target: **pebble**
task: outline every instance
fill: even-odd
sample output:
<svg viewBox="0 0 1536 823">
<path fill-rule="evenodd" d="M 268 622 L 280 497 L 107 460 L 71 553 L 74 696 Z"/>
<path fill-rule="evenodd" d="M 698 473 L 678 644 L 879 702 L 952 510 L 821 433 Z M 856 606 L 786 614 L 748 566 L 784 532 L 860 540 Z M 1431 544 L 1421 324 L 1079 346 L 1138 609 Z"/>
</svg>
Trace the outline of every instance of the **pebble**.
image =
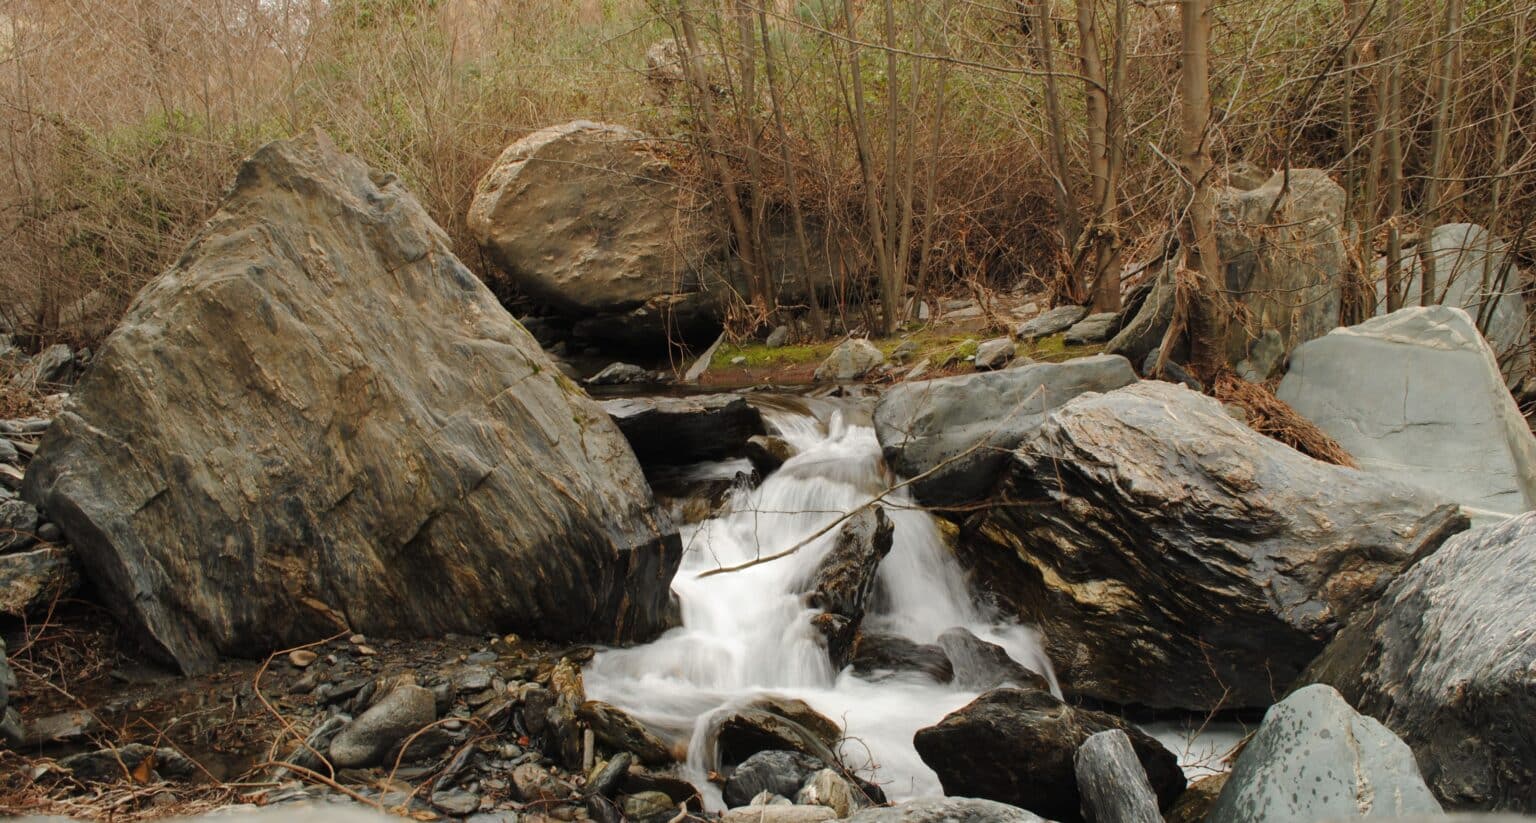
<svg viewBox="0 0 1536 823">
<path fill-rule="evenodd" d="M 315 662 L 318 658 L 318 654 L 312 651 L 305 649 L 300 649 L 291 652 L 288 656 L 289 662 L 294 666 L 298 668 L 306 668 Z"/>
<path fill-rule="evenodd" d="M 469 791 L 462 789 L 435 792 L 431 798 L 432 805 L 443 812 L 451 815 L 462 816 L 475 812 L 480 808 L 481 801 L 479 796 Z"/>
<path fill-rule="evenodd" d="M 377 654 L 376 650 L 370 646 L 365 645 L 361 645 L 356 648 L 359 655 L 366 656 L 373 656 Z"/>
<path fill-rule="evenodd" d="M 366 642 L 366 637 L 362 634 L 354 634 L 349 637 L 349 642 L 354 645 L 360 645 Z"/>
</svg>

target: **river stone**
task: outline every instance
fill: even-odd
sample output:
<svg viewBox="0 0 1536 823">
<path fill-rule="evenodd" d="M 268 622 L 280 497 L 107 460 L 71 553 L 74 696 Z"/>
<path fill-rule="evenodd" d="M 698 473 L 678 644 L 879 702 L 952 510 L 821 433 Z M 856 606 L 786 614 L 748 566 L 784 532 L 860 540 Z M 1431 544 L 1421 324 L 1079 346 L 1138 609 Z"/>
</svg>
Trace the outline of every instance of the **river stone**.
<svg viewBox="0 0 1536 823">
<path fill-rule="evenodd" d="M 735 808 L 725 811 L 719 819 L 721 823 L 817 823 L 837 819 L 837 813 L 829 808 L 817 805 L 808 806 L 780 805 L 776 804 Z"/>
<path fill-rule="evenodd" d="M 935 644 L 920 644 L 899 635 L 862 631 L 857 636 L 849 662 L 854 672 L 864 679 L 874 681 L 889 679 L 905 680 L 914 677 L 925 682 L 950 683 L 954 678 L 954 667 L 943 649 Z"/>
<path fill-rule="evenodd" d="M 819 759 L 800 752 L 782 751 L 762 751 L 753 755 L 732 770 L 723 789 L 724 802 L 730 807 L 747 806 L 755 796 L 764 791 L 783 796 L 793 797 L 810 776 L 827 766 Z"/>
<path fill-rule="evenodd" d="M 842 381 L 858 379 L 886 362 L 881 350 L 865 338 L 851 338 L 838 345 L 815 371 L 814 379 L 818 381 Z"/>
<path fill-rule="evenodd" d="M 978 370 L 988 371 L 1003 368 L 1014 358 L 1016 351 L 1016 345 L 1012 339 L 1005 337 L 988 340 L 978 345 L 975 356 L 974 366 Z"/>
<path fill-rule="evenodd" d="M 431 690 L 410 683 L 397 686 L 340 732 L 332 742 L 329 754 L 331 761 L 339 768 L 350 768 L 377 765 L 395 744 L 436 720 L 435 698 Z"/>
<path fill-rule="evenodd" d="M 913 742 L 923 761 L 937 773 L 946 794 L 990 799 L 1015 805 L 1056 821 L 1079 821 L 1083 819 L 1074 763 L 1075 752 L 1094 733 L 1119 729 L 1127 734 L 1163 809 L 1172 805 L 1187 784 L 1175 756 L 1152 738 L 1110 714 L 1067 705 L 1048 692 L 1005 688 L 987 692 L 934 725 L 917 731 Z"/>
<path fill-rule="evenodd" d="M 881 506 L 870 506 L 853 513 L 841 524 L 834 542 L 812 573 L 807 586 L 809 606 L 822 612 L 811 621 L 826 638 L 828 653 L 835 669 L 841 669 L 848 662 L 853 643 L 864 618 L 866 605 L 874 590 L 879 566 L 892 549 L 894 525 Z"/>
<path fill-rule="evenodd" d="M 0 552 L 20 551 L 36 544 L 36 533 L 39 527 L 40 520 L 37 508 L 24 500 L 11 498 L 12 499 L 0 499 Z"/>
<path fill-rule="evenodd" d="M 847 823 L 1045 823 L 1042 818 L 1026 810 L 989 800 L 957 797 L 912 800 L 893 807 L 864 809 L 847 817 Z"/>
<path fill-rule="evenodd" d="M 1531 735 L 1531 718 L 1536 716 L 1536 691 L 1531 686 L 1536 667 L 1536 610 L 1531 603 L 1531 581 L 1536 578 L 1536 513 L 1526 513 L 1498 525 L 1461 533 L 1395 579 L 1380 600 L 1342 629 L 1300 681 L 1332 684 L 1361 711 L 1378 718 L 1412 748 L 1428 785 L 1447 808 L 1536 812 L 1536 736 Z"/>
<path fill-rule="evenodd" d="M 102 596 L 149 650 L 190 673 L 206 670 L 222 655 L 254 657 L 336 633 L 338 625 L 384 637 L 511 631 L 539 637 L 614 641 L 649 637 L 668 625 L 673 611 L 669 585 L 682 551 L 676 533 L 660 522 L 640 465 L 607 415 L 559 371 L 481 282 L 452 255 L 447 237 L 395 177 L 374 171 L 317 136 L 268 144 L 246 161 L 224 205 L 178 262 L 143 290 L 45 436 L 26 476 L 24 495 L 62 527 Z"/>
<path fill-rule="evenodd" d="M 33 391 L 59 385 L 68 381 L 75 363 L 74 355 L 68 346 L 63 344 L 54 344 L 31 358 L 11 376 L 10 383 L 12 387 Z"/>
<path fill-rule="evenodd" d="M 1115 312 L 1091 314 L 1071 326 L 1064 334 L 1063 342 L 1069 345 L 1083 345 L 1104 342 L 1115 332 L 1120 315 Z"/>
<path fill-rule="evenodd" d="M 1255 736 L 1244 747 L 1224 788 L 1206 817 L 1207 823 L 1271 823 L 1332 818 L 1387 817 L 1416 813 L 1439 813 L 1440 807 L 1421 778 L 1410 748 L 1376 720 L 1356 713 L 1332 687 L 1314 684 L 1295 692 L 1269 710 Z"/>
<path fill-rule="evenodd" d="M 1250 349 L 1270 328 L 1279 332 L 1284 351 L 1322 335 L 1338 324 L 1341 305 L 1341 288 L 1349 262 L 1343 234 L 1345 192 L 1324 170 L 1293 169 L 1274 174 L 1261 186 L 1247 190 L 1228 186 L 1217 191 L 1216 237 L 1227 294 L 1239 307 L 1224 345 L 1229 363 L 1236 363 L 1250 357 Z M 1138 363 L 1161 342 L 1173 314 L 1174 282 L 1171 271 L 1161 271 L 1137 315 L 1127 320 L 1123 329 L 1106 347 L 1106 351 L 1122 354 Z"/>
<path fill-rule="evenodd" d="M 1089 310 L 1086 306 L 1064 305 L 1049 310 L 1021 324 L 1016 331 L 1015 336 L 1026 342 L 1063 332 L 1088 316 Z"/>
<path fill-rule="evenodd" d="M 72 551 L 66 547 L 45 546 L 30 551 L 12 554 L 0 555 L 0 613 L 19 618 L 45 608 L 57 598 L 72 593 L 78 588 L 80 581 Z"/>
<path fill-rule="evenodd" d="M 664 143 L 622 126 L 578 120 L 536 131 L 509 145 L 478 183 L 465 224 L 488 257 L 509 280 L 539 302 L 582 324 L 585 334 L 622 344 L 660 346 L 672 335 L 694 340 L 710 338 L 718 329 L 718 301 L 711 293 L 724 293 L 719 277 L 725 260 L 712 220 L 692 208 L 690 192 Z"/>
<path fill-rule="evenodd" d="M 662 823 L 676 816 L 679 811 L 667 794 L 657 791 L 648 791 L 621 797 L 619 804 L 625 818 L 633 823 Z"/>
<path fill-rule="evenodd" d="M 1233 420 L 1218 401 L 1173 384 L 1148 380 L 1113 392 L 1080 396 L 1058 409 L 1012 454 L 995 505 L 966 524 L 959 541 L 963 559 L 1021 622 L 1039 627 L 1064 692 L 1124 705 L 1200 710 L 1266 706 L 1321 650 L 1333 633 L 1419 550 L 1427 551 L 1465 519 L 1431 494 L 1366 473 L 1316 461 Z"/>
<path fill-rule="evenodd" d="M 760 477 L 764 477 L 776 470 L 796 454 L 795 447 L 782 437 L 771 435 L 755 435 L 747 439 L 745 447 L 745 455 Z"/>
<path fill-rule="evenodd" d="M 1055 363 L 1039 363 L 1005 370 L 899 384 L 884 394 L 875 409 L 875 430 L 890 468 L 908 479 L 924 475 L 910 487 L 918 501 L 929 506 L 958 505 L 977 501 L 991 492 L 1007 460 L 1007 453 L 1040 426 L 1050 412 L 1083 392 L 1104 392 L 1136 382 L 1130 363 L 1121 357 L 1102 355 Z"/>
<path fill-rule="evenodd" d="M 1436 304 L 1464 309 L 1484 333 L 1494 352 L 1507 385 L 1513 387 L 1530 372 L 1530 322 L 1522 294 L 1522 274 L 1511 260 L 1509 246 L 1479 225 L 1461 223 L 1436 226 L 1417 247 L 1405 249 L 1401 261 L 1401 274 L 1404 292 L 1403 307 L 1417 306 L 1422 303 L 1422 259 L 1426 253 L 1434 256 L 1436 269 Z M 1377 285 L 1376 290 L 1377 313 L 1386 313 L 1385 258 L 1376 262 Z"/>
<path fill-rule="evenodd" d="M 1163 823 L 1156 797 L 1127 735 L 1120 729 L 1094 733 L 1079 747 L 1074 757 L 1074 772 L 1082 799 L 1083 817 L 1090 823 Z"/>
<path fill-rule="evenodd" d="M 643 465 L 677 465 L 737 457 L 745 455 L 749 438 L 765 435 L 766 431 L 761 412 L 738 395 L 717 394 L 680 397 L 619 398 L 602 401 L 601 406 L 614 420 Z"/>
<path fill-rule="evenodd" d="M 1007 685 L 1023 688 L 1049 690 L 1050 684 L 1044 677 L 1011 658 L 1003 647 L 981 639 L 964 627 L 955 627 L 942 632 L 935 642 L 953 666 L 953 683 L 960 690 L 981 692 Z"/>
<path fill-rule="evenodd" d="M 788 343 L 790 336 L 790 328 L 786 325 L 779 325 L 773 329 L 765 339 L 765 345 L 771 349 L 781 348 Z"/>
<path fill-rule="evenodd" d="M 804 806 L 821 806 L 834 810 L 836 818 L 844 818 L 852 811 L 869 803 L 856 788 L 835 770 L 824 768 L 811 776 L 801 788 L 795 798 L 795 803 Z"/>
<path fill-rule="evenodd" d="M 1493 353 L 1465 311 L 1447 306 L 1412 307 L 1331 332 L 1298 348 L 1276 394 L 1341 444 L 1363 470 L 1418 486 L 1479 513 L 1502 517 L 1536 507 L 1536 437 L 1504 384 Z"/>
<path fill-rule="evenodd" d="M 584 701 L 577 710 L 577 717 L 586 722 L 598 742 L 612 751 L 631 753 L 642 762 L 651 765 L 666 765 L 674 760 L 671 752 L 663 742 L 621 709 L 601 701 Z"/>
</svg>

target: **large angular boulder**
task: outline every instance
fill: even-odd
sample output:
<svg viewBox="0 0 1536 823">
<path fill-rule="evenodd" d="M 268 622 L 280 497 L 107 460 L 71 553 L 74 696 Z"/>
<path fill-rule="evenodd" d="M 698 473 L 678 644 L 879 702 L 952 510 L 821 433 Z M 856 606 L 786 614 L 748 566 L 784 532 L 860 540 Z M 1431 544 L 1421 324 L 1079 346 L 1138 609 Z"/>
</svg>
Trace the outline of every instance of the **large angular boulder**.
<svg viewBox="0 0 1536 823">
<path fill-rule="evenodd" d="M 1536 438 L 1502 379 L 1493 353 L 1466 312 L 1446 306 L 1415 306 L 1329 333 L 1298 348 L 1276 394 L 1337 441 L 1363 470 L 1424 488 L 1441 497 L 1501 517 L 1536 507 Z"/>
<path fill-rule="evenodd" d="M 989 799 L 1017 806 L 1057 821 L 1080 821 L 1082 807 L 1074 760 L 1077 749 L 1096 733 L 1113 730 L 1125 732 L 1162 808 L 1170 808 L 1187 784 L 1175 756 L 1154 739 L 1111 714 L 1069 706 L 1047 692 L 1004 688 L 991 691 L 945 717 L 938 725 L 918 730 L 913 742 L 923 761 L 938 774 L 946 794 Z"/>
<path fill-rule="evenodd" d="M 717 329 L 723 249 L 708 213 L 698 214 L 665 143 L 623 126 L 575 120 L 534 132 L 508 146 L 478 184 L 465 221 L 490 260 L 521 290 L 581 324 L 592 336 L 630 344 L 659 344 L 669 337 L 699 338 Z"/>
<path fill-rule="evenodd" d="M 1137 379 L 1129 362 L 1119 356 L 1099 355 L 1059 363 L 1038 363 L 1010 369 L 900 384 L 887 392 L 878 403 L 873 422 L 888 465 L 898 473 L 909 478 L 922 477 L 910 486 L 917 501 L 930 506 L 961 505 L 979 500 L 991 492 L 1011 450 L 1042 424 L 1051 411 L 1084 392 L 1104 392 L 1134 383 Z"/>
<path fill-rule="evenodd" d="M 1508 386 L 1514 386 L 1531 371 L 1531 326 L 1523 295 L 1522 275 L 1505 242 L 1491 235 L 1483 226 L 1463 223 L 1435 226 L 1417 246 L 1405 250 L 1400 260 L 1402 306 L 1419 306 L 1422 302 L 1422 279 L 1424 258 L 1433 256 L 1437 278 L 1434 304 L 1462 308 L 1468 313 L 1491 344 Z M 1385 274 L 1386 260 L 1377 260 L 1376 312 L 1387 312 Z"/>
<path fill-rule="evenodd" d="M 252 656 L 349 629 L 382 636 L 508 630 L 549 637 L 624 640 L 650 636 L 670 620 L 669 582 L 682 553 L 676 534 L 661 522 L 635 456 L 606 414 L 567 379 L 450 250 L 446 236 L 395 178 L 371 170 L 318 136 L 266 145 L 245 163 L 224 205 L 181 259 L 143 290 L 42 442 L 25 478 L 24 495 L 62 527 L 101 594 L 150 651 L 191 672 L 205 669 L 221 655 Z"/>
<path fill-rule="evenodd" d="M 1254 737 L 1247 742 L 1218 798 L 1206 816 L 1207 823 L 1287 823 L 1291 821 L 1394 817 L 1410 814 L 1438 814 L 1442 810 L 1424 783 L 1409 747 L 1378 721 L 1355 712 L 1335 690 L 1321 684 L 1300 689 L 1269 710 Z"/>
<path fill-rule="evenodd" d="M 1299 681 L 1330 684 L 1361 711 L 1378 718 L 1412 748 L 1428 786 L 1447 808 L 1536 811 L 1536 742 L 1531 719 L 1536 716 L 1536 610 L 1531 601 L 1532 580 L 1536 578 L 1536 513 L 1526 513 L 1498 525 L 1461 533 L 1395 579 L 1380 600 L 1342 629 Z"/>
<path fill-rule="evenodd" d="M 1218 401 L 1176 385 L 1149 380 L 1114 392 L 1081 396 L 1055 411 L 1010 457 L 996 499 L 961 532 L 965 558 L 1023 621 L 1040 627 L 1063 691 L 1118 703 L 1200 710 L 1267 706 L 1321 649 L 1337 628 L 1427 541 L 1442 539 L 1459 514 L 1428 493 L 1358 471 L 1316 461 L 1233 420 Z"/>
<path fill-rule="evenodd" d="M 1246 359 L 1250 347 L 1270 329 L 1279 331 L 1285 351 L 1325 333 L 1338 324 L 1341 301 L 1341 286 L 1349 261 L 1343 240 L 1344 190 L 1323 171 L 1315 169 L 1295 169 L 1274 174 L 1260 187 L 1249 189 L 1227 187 L 1217 192 L 1216 236 L 1227 294 L 1240 308 L 1225 344 L 1230 363 Z M 1105 349 L 1140 364 L 1160 341 L 1172 316 L 1173 277 L 1171 269 L 1161 267 L 1151 294 Z"/>
</svg>

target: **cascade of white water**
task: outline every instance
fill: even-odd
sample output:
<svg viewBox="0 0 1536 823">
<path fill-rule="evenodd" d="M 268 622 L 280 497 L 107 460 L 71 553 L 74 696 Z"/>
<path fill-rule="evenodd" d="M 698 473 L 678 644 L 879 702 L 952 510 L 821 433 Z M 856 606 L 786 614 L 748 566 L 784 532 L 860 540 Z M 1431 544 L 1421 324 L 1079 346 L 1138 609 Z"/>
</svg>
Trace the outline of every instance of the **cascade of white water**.
<svg viewBox="0 0 1536 823">
<path fill-rule="evenodd" d="M 700 577 L 702 572 L 745 563 L 793 546 L 891 487 L 872 427 L 856 408 L 818 404 L 815 411 L 768 410 L 769 425 L 796 448 L 796 454 L 754 490 L 738 492 L 719 516 L 682 531 L 686 554 L 672 586 L 681 599 L 683 625 L 645 646 L 601 652 L 586 671 L 588 694 L 623 708 L 650 727 L 679 741 L 691 741 L 689 765 L 695 782 L 706 791 L 702 742 L 712 714 L 768 693 L 798 698 L 846 727 L 842 758 L 884 787 L 891 799 L 943 793 L 933 772 L 920 761 L 912 746 L 913 734 L 976 696 L 920 677 L 867 682 L 849 671 L 835 671 L 799 592 L 835 539 L 835 528 L 789 556 L 734 572 Z M 959 626 L 1005 648 L 1014 659 L 1049 676 L 1049 662 L 1031 630 L 1003 623 L 979 602 L 931 516 L 898 490 L 881 501 L 894 525 L 893 548 L 879 568 L 876 602 L 864 626 L 926 644 L 947 629 Z"/>
</svg>

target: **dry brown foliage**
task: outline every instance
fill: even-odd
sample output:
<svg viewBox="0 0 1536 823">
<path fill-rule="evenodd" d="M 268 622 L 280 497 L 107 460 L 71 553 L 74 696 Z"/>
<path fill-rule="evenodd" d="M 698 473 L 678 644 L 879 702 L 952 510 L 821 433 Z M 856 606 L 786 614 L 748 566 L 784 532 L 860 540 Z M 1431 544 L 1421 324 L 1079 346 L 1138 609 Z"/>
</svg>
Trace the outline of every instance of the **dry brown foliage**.
<svg viewBox="0 0 1536 823">
<path fill-rule="evenodd" d="M 1358 468 L 1353 458 L 1339 443 L 1276 396 L 1270 387 L 1245 380 L 1230 372 L 1225 372 L 1214 380 L 1213 395 L 1219 400 L 1242 408 L 1246 413 L 1249 427 L 1321 461 L 1351 468 Z"/>
</svg>

